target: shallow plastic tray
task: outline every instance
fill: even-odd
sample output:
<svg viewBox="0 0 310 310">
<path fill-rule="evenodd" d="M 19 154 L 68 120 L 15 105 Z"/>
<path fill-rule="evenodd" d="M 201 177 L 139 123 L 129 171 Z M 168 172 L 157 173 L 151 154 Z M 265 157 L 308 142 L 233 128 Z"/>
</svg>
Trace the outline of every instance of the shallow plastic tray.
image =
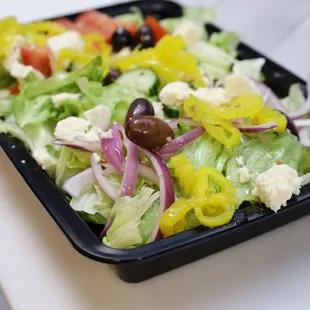
<svg viewBox="0 0 310 310">
<path fill-rule="evenodd" d="M 91 259 L 109 264 L 122 280 L 133 283 L 142 281 L 207 256 L 290 222 L 308 214 L 310 210 L 310 186 L 304 187 L 301 194 L 290 201 L 287 207 L 276 214 L 263 207 L 257 209 L 247 208 L 237 211 L 231 223 L 219 228 L 209 229 L 199 227 L 153 243 L 135 249 L 125 250 L 112 249 L 103 245 L 98 237 L 103 226 L 86 224 L 70 206 L 56 185 L 39 166 L 19 140 L 2 134 L 0 138 L 0 144 L 5 152 L 29 186 L 58 225 L 77 251 Z M 128 12 L 130 6 L 137 6 L 146 14 L 151 14 L 158 18 L 177 17 L 182 14 L 182 9 L 178 4 L 167 1 L 139 1 L 107 7 L 99 10 L 111 15 L 116 15 Z M 286 96 L 290 84 L 298 82 L 304 85 L 304 81 L 268 59 L 262 71 L 268 85 L 280 96 Z M 239 45 L 239 59 L 248 59 L 263 56 L 244 44 Z M 207 29 L 209 33 L 220 30 L 214 26 L 208 24 Z M 76 14 L 67 17 L 74 18 Z"/>
</svg>

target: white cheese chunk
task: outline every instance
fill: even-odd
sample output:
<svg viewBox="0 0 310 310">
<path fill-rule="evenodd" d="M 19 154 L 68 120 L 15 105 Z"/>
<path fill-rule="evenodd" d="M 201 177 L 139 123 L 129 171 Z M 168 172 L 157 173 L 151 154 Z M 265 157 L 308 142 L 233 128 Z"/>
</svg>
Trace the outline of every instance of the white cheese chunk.
<svg viewBox="0 0 310 310">
<path fill-rule="evenodd" d="M 226 93 L 224 89 L 220 87 L 216 88 L 199 88 L 193 92 L 193 95 L 197 98 L 201 100 L 205 101 L 214 105 L 219 105 L 227 103 L 229 100 L 229 98 L 227 98 Z"/>
<path fill-rule="evenodd" d="M 106 132 L 97 127 L 92 126 L 92 124 L 87 120 L 82 118 L 74 117 L 69 117 L 62 120 L 57 123 L 54 133 L 54 136 L 58 139 L 62 141 L 71 143 L 80 141 L 81 142 L 91 143 L 95 143 L 99 142 L 102 138 L 112 138 L 112 131 L 110 130 Z"/>
<path fill-rule="evenodd" d="M 159 102 L 153 101 L 152 103 L 154 110 L 156 118 L 157 117 L 161 119 L 165 119 L 164 118 L 163 106 L 161 102 Z"/>
<path fill-rule="evenodd" d="M 83 114 L 84 118 L 88 120 L 92 125 L 99 128 L 103 130 L 105 130 L 109 127 L 111 120 L 111 112 L 110 108 L 103 105 L 99 105 L 97 106 L 84 112 Z"/>
<path fill-rule="evenodd" d="M 199 41 L 203 36 L 204 32 L 203 28 L 198 26 L 198 25 L 193 22 L 189 20 L 182 22 L 173 33 L 173 35 L 179 35 L 182 37 L 186 44 L 188 46 L 192 45 Z"/>
<path fill-rule="evenodd" d="M 302 181 L 302 178 L 298 177 L 297 171 L 287 165 L 283 164 L 281 165 L 276 165 L 266 171 L 261 173 L 257 176 L 256 185 L 253 191 L 253 195 L 258 196 L 264 204 L 275 212 L 277 212 L 282 206 L 286 206 L 287 202 L 291 198 L 293 194 L 297 195 L 300 193 L 300 189 Z"/>
<path fill-rule="evenodd" d="M 16 36 L 16 37 L 10 48 L 10 52 L 3 64 L 5 69 L 9 72 L 10 72 L 13 65 L 13 63 L 14 65 L 17 61 L 18 63 L 21 56 L 21 48 L 24 43 L 25 39 L 21 36 Z"/>
<path fill-rule="evenodd" d="M 184 100 L 187 99 L 192 92 L 192 90 L 188 84 L 184 82 L 178 81 L 167 84 L 160 92 L 159 95 L 160 101 L 164 104 L 171 106 L 180 106 L 182 105 Z"/>
<path fill-rule="evenodd" d="M 253 81 L 251 80 L 246 76 L 241 74 L 232 74 L 228 76 L 227 76 L 225 80 L 225 85 L 226 95 L 231 98 L 237 96 L 251 94 L 260 94 L 260 92 L 259 88 L 255 85 Z"/>
<path fill-rule="evenodd" d="M 82 37 L 78 32 L 70 30 L 58 35 L 51 37 L 47 40 L 47 44 L 50 52 L 50 56 L 51 64 L 53 72 L 57 71 L 56 70 L 56 62 L 58 54 L 61 50 L 66 48 L 81 52 L 84 50 L 84 45 L 85 45 L 84 41 Z"/>
<path fill-rule="evenodd" d="M 239 167 L 238 172 L 239 182 L 242 183 L 246 183 L 250 181 L 251 180 L 251 176 L 249 172 L 249 169 L 245 166 L 244 166 L 240 168 Z"/>
</svg>

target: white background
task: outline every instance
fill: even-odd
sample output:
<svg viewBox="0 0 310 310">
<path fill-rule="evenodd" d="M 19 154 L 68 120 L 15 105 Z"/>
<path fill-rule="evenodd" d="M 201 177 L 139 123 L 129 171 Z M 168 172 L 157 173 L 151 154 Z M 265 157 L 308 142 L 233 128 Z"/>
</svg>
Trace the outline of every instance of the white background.
<svg viewBox="0 0 310 310">
<path fill-rule="evenodd" d="M 127 284 L 119 280 L 108 266 L 90 260 L 82 256 L 75 251 L 15 170 L 1 149 L 0 152 L 0 280 L 4 291 L 11 305 L 13 310 L 95 310 L 99 309 L 120 310 L 159 310 L 173 309 L 244 310 L 306 310 L 310 309 L 309 281 L 310 277 L 310 218 L 308 217 L 247 242 L 140 284 Z M 215 6 L 218 12 L 217 22 L 220 26 L 237 31 L 242 34 L 244 40 L 306 79 L 310 70 L 310 1 L 304 0 L 287 1 L 279 0 L 259 0 L 255 1 L 241 0 L 200 0 L 202 4 Z M 16 15 L 23 21 L 68 13 L 88 8 L 102 6 L 113 1 L 104 0 L 47 1 L 34 0 L 11 0 L 0 2 L 0 15 Z"/>
</svg>

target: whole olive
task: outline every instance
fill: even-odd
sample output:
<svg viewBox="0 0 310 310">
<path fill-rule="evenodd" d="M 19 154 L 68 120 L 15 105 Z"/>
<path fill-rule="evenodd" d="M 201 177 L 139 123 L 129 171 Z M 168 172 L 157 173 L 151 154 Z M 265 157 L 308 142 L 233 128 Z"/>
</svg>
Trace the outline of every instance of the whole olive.
<svg viewBox="0 0 310 310">
<path fill-rule="evenodd" d="M 136 98 L 131 104 L 127 112 L 126 118 L 125 120 L 125 124 L 132 118 L 136 116 L 143 115 L 155 116 L 155 112 L 153 106 L 150 101 L 144 98 Z"/>
<path fill-rule="evenodd" d="M 154 150 L 159 149 L 169 142 L 174 138 L 174 133 L 170 126 L 164 121 L 156 117 L 152 116 L 135 116 L 128 121 L 125 127 L 125 132 L 128 139 L 139 146 L 148 150 Z"/>
<path fill-rule="evenodd" d="M 137 31 L 135 35 L 135 43 L 141 45 L 141 49 L 145 48 L 154 47 L 155 45 L 154 37 L 152 29 L 147 25 L 142 25 Z"/>
<path fill-rule="evenodd" d="M 132 46 L 133 40 L 133 39 L 130 33 L 126 28 L 120 27 L 119 28 L 118 27 L 114 33 L 113 33 L 111 41 L 112 42 L 113 50 L 117 52 L 118 51 L 125 47 Z"/>
<path fill-rule="evenodd" d="M 122 72 L 117 69 L 110 69 L 108 74 L 106 76 L 103 81 L 103 85 L 108 85 L 113 83 L 118 79 L 121 74 L 121 73 Z"/>
</svg>

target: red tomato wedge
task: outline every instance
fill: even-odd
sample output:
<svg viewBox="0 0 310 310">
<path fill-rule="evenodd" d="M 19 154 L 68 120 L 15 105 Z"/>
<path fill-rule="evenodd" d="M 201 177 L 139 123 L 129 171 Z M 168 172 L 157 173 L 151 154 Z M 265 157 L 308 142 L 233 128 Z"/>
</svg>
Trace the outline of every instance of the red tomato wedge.
<svg viewBox="0 0 310 310">
<path fill-rule="evenodd" d="M 79 15 L 76 20 L 76 24 L 80 31 L 85 31 L 85 29 L 90 29 L 94 30 L 91 32 L 95 32 L 99 34 L 100 34 L 107 39 L 111 37 L 113 33 L 119 26 L 116 20 L 115 20 L 111 17 L 105 14 L 101 13 L 97 11 L 88 11 Z"/>
<path fill-rule="evenodd" d="M 21 93 L 20 92 L 19 86 L 17 84 L 12 86 L 11 86 L 10 90 L 10 94 L 13 95 Z"/>
<path fill-rule="evenodd" d="M 76 30 L 76 26 L 75 23 L 70 20 L 67 18 L 61 18 L 59 19 L 53 20 L 53 22 L 55 22 L 61 25 L 66 28 L 74 30 L 75 28 Z"/>
<path fill-rule="evenodd" d="M 51 69 L 49 56 L 48 49 L 44 47 L 22 47 L 21 52 L 21 56 L 25 65 L 29 65 L 31 66 L 42 73 L 45 77 L 47 77 L 51 76 Z"/>
<path fill-rule="evenodd" d="M 155 42 L 157 42 L 164 36 L 170 33 L 163 27 L 161 25 L 157 19 L 151 16 L 147 16 L 145 20 L 145 23 L 152 29 L 154 36 Z"/>
</svg>

